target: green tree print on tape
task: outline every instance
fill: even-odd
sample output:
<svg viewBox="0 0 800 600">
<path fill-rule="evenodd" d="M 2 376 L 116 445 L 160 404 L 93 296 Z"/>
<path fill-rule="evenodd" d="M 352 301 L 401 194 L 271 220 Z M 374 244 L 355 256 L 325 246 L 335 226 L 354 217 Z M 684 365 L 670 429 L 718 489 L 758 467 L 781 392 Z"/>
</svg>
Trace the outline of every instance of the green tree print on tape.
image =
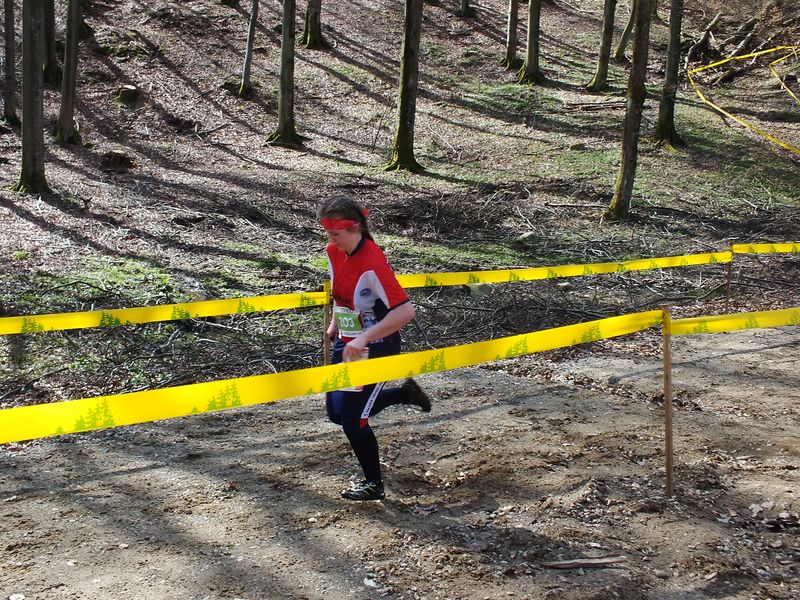
<svg viewBox="0 0 800 600">
<path fill-rule="evenodd" d="M 594 272 L 590 267 L 586 266 L 584 266 L 583 271 L 583 275 L 592 275 L 595 273 Z"/>
<path fill-rule="evenodd" d="M 440 352 L 422 365 L 420 372 L 421 374 L 433 372 L 439 370 L 445 370 L 446 368 L 445 360 L 444 356 L 444 352 Z"/>
<path fill-rule="evenodd" d="M 99 327 L 107 327 L 118 326 L 122 324 L 120 319 L 116 317 L 112 314 L 107 312 L 102 312 L 99 323 Z"/>
<path fill-rule="evenodd" d="M 652 260 L 649 265 L 649 269 L 656 269 L 661 268 L 655 260 Z"/>
<path fill-rule="evenodd" d="M 558 272 L 552 269 L 548 269 L 547 273 L 547 277 L 548 279 L 555 278 L 559 278 L 559 276 Z"/>
<path fill-rule="evenodd" d="M 515 272 L 514 271 L 510 271 L 509 273 L 509 277 L 508 281 L 511 282 L 516 281 L 520 281 L 521 279 L 519 275 Z"/>
<path fill-rule="evenodd" d="M 792 247 L 791 251 L 794 252 L 800 252 L 800 245 L 796 244 L 793 244 Z"/>
<path fill-rule="evenodd" d="M 441 284 L 434 278 L 428 275 L 426 275 L 424 286 L 425 287 L 439 287 Z"/>
<path fill-rule="evenodd" d="M 627 266 L 623 263 L 618 263 L 617 270 L 615 271 L 620 272 L 626 272 L 629 270 Z"/>
<path fill-rule="evenodd" d="M 692 333 L 699 334 L 703 334 L 710 333 L 710 329 L 706 320 L 700 320 L 695 326 Z"/>
<path fill-rule="evenodd" d="M 468 284 L 481 283 L 481 278 L 472 273 L 468 273 Z"/>
<path fill-rule="evenodd" d="M 348 370 L 346 366 L 343 366 L 330 377 L 324 380 L 320 391 L 325 392 L 339 389 L 351 386 Z"/>
<path fill-rule="evenodd" d="M 793 325 L 800 325 L 800 310 L 794 310 L 793 312 L 792 310 L 792 315 L 790 320 L 789 323 Z"/>
<path fill-rule="evenodd" d="M 252 313 L 257 311 L 254 305 L 243 300 L 239 300 L 236 310 L 236 314 L 247 313 Z"/>
<path fill-rule="evenodd" d="M 712 254 L 711 253 L 709 262 L 713 264 L 719 262 L 715 254 Z"/>
<path fill-rule="evenodd" d="M 316 306 L 317 302 L 314 298 L 305 294 L 300 294 L 300 301 L 299 306 L 302 307 Z"/>
<path fill-rule="evenodd" d="M 523 338 L 511 346 L 506 352 L 506 358 L 509 358 L 522 355 L 528 353 L 528 342 L 527 338 Z"/>
<path fill-rule="evenodd" d="M 772 253 L 778 253 L 778 251 L 775 245 L 770 245 L 769 252 Z"/>
<path fill-rule="evenodd" d="M 39 332 L 44 331 L 44 326 L 40 323 L 33 319 L 28 318 L 24 316 L 23 323 L 21 329 L 21 333 L 28 333 Z"/>
<path fill-rule="evenodd" d="M 581 343 L 589 342 L 601 339 L 602 335 L 601 330 L 599 324 L 595 324 L 588 328 L 585 332 L 581 339 Z"/>
<path fill-rule="evenodd" d="M 744 325 L 743 329 L 746 329 L 759 328 L 760 326 L 757 320 L 753 315 L 749 316 Z"/>
<path fill-rule="evenodd" d="M 241 406 L 242 404 L 236 383 L 232 383 L 226 387 L 220 392 L 212 397 L 207 406 L 207 411 L 212 411 Z"/>
<path fill-rule="evenodd" d="M 681 258 L 680 262 L 680 266 L 689 266 L 689 261 L 685 258 Z"/>
<path fill-rule="evenodd" d="M 107 401 L 102 399 L 75 420 L 73 432 L 77 432 L 115 426 L 115 422 Z"/>
<path fill-rule="evenodd" d="M 172 310 L 171 320 L 187 319 L 191 318 L 189 311 L 182 308 L 178 306 L 174 306 Z"/>
</svg>

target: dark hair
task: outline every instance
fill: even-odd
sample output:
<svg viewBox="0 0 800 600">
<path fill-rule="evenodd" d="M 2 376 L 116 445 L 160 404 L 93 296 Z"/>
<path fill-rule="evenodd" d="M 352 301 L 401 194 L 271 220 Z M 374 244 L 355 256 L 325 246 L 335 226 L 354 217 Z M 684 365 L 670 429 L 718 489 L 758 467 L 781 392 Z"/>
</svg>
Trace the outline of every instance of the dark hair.
<svg viewBox="0 0 800 600">
<path fill-rule="evenodd" d="M 374 240 L 369 231 L 366 215 L 364 213 L 364 209 L 356 200 L 349 196 L 345 195 L 335 195 L 325 199 L 317 210 L 317 216 L 319 219 L 324 218 L 336 218 L 356 221 L 360 222 L 362 235 L 367 239 Z"/>
</svg>

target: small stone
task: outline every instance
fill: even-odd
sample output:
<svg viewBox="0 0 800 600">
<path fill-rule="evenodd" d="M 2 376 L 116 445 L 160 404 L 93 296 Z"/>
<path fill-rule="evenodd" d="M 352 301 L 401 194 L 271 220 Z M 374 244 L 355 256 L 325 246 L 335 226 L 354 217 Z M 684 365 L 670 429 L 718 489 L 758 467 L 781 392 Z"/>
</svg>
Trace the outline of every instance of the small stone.
<svg viewBox="0 0 800 600">
<path fill-rule="evenodd" d="M 134 86 L 125 84 L 119 87 L 117 91 L 116 99 L 121 103 L 126 104 L 131 104 L 135 102 L 139 95 L 139 89 Z"/>
<path fill-rule="evenodd" d="M 662 579 L 668 579 L 670 575 L 667 571 L 656 569 L 653 573 L 655 577 Z"/>
</svg>

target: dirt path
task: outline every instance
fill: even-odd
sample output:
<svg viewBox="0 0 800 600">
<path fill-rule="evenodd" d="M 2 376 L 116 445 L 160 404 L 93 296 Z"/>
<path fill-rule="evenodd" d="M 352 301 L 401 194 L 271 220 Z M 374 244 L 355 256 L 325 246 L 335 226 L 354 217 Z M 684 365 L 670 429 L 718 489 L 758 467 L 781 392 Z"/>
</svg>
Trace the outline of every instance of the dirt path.
<svg viewBox="0 0 800 600">
<path fill-rule="evenodd" d="M 648 598 L 797 598 L 800 594 L 799 493 L 800 411 L 796 360 L 800 331 L 791 328 L 678 339 L 676 345 L 676 500 L 664 499 L 658 337 L 652 333 L 599 344 L 591 352 L 553 353 L 427 377 L 424 382 L 438 397 L 432 416 L 401 409 L 374 419 L 385 463 L 388 499 L 382 503 L 346 504 L 337 494 L 356 467 L 340 432 L 324 420 L 319 396 L 272 405 L 0 448 L 0 507 L 2 516 L 0 598 L 111 598 L 262 599 L 271 598 Z M 628 561 L 603 569 L 559 570 L 543 567 L 543 562 L 614 554 Z"/>
</svg>

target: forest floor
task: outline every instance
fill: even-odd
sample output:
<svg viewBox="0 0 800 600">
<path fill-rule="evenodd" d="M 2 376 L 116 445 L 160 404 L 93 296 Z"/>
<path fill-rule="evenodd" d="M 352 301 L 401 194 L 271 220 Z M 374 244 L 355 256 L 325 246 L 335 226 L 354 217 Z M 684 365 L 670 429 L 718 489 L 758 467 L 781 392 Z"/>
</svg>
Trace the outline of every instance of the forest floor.
<svg viewBox="0 0 800 600">
<path fill-rule="evenodd" d="M 542 598 L 589 599 L 800 598 L 800 413 L 796 327 L 678 338 L 675 350 L 675 498 L 665 498 L 660 333 L 653 331 L 421 378 L 436 400 L 431 415 L 396 409 L 374 419 L 386 473 L 387 498 L 383 503 L 345 504 L 338 493 L 357 469 L 341 431 L 325 421 L 319 397 L 0 447 L 0 598 L 209 598 Z M 669 153 L 643 136 L 631 219 L 618 223 L 601 222 L 617 174 L 627 66 L 612 63 L 608 92 L 591 96 L 583 88 L 593 72 L 602 15 L 601 0 L 555 0 L 542 14 L 544 86 L 519 87 L 502 67 L 506 5 L 494 0 L 475 3 L 476 17 L 458 18 L 455 3 L 425 4 L 416 144 L 424 175 L 383 172 L 391 152 L 403 3 L 369 5 L 333 0 L 322 9 L 329 50 L 297 49 L 297 126 L 310 140 L 299 150 L 270 147 L 264 140 L 276 123 L 279 6 L 262 5 L 253 71 L 258 86 L 248 100 L 231 95 L 226 84 L 240 69 L 249 3 L 231 7 L 209 0 L 143 3 L 99 1 L 87 16 L 95 36 L 83 44 L 78 113 L 84 145 L 70 148 L 48 143 L 47 176 L 52 192 L 35 196 L 9 193 L 20 169 L 20 129 L 0 125 L 0 316 L 123 307 L 319 289 L 327 274 L 313 209 L 330 193 L 350 193 L 370 207 L 376 237 L 399 273 L 470 270 L 611 261 L 728 249 L 729 243 L 800 241 L 799 158 L 709 110 L 682 84 L 675 121 L 688 146 Z M 0 409 L 256 374 L 321 364 L 321 310 L 307 309 L 125 327 L 0 337 Z M 404 332 L 408 348 L 424 350 L 670 305 L 678 316 L 800 306 L 800 259 L 790 256 L 736 256 L 729 303 L 724 265 L 490 286 L 411 290 L 419 319 Z M 712 86 L 713 73 L 698 80 L 715 102 L 789 144 L 800 147 L 799 108 L 766 69 L 777 56 L 752 62 L 728 84 Z M 708 63 L 736 47 L 736 30 L 750 15 L 759 18 L 752 49 L 799 43 L 800 27 L 792 1 L 705 1 L 687 7 L 684 38 L 694 40 L 720 10 L 716 41 L 731 39 Z M 655 22 L 643 131 L 653 129 L 668 27 Z M 614 555 L 626 560 L 600 568 L 555 569 L 546 562 Z M 115 91 L 123 82 L 141 90 L 133 106 L 116 102 Z M 59 95 L 49 88 L 45 115 L 52 125 Z M 132 159 L 128 166 L 112 162 L 114 151 Z M 618 8 L 617 32 L 628 15 Z"/>
</svg>

